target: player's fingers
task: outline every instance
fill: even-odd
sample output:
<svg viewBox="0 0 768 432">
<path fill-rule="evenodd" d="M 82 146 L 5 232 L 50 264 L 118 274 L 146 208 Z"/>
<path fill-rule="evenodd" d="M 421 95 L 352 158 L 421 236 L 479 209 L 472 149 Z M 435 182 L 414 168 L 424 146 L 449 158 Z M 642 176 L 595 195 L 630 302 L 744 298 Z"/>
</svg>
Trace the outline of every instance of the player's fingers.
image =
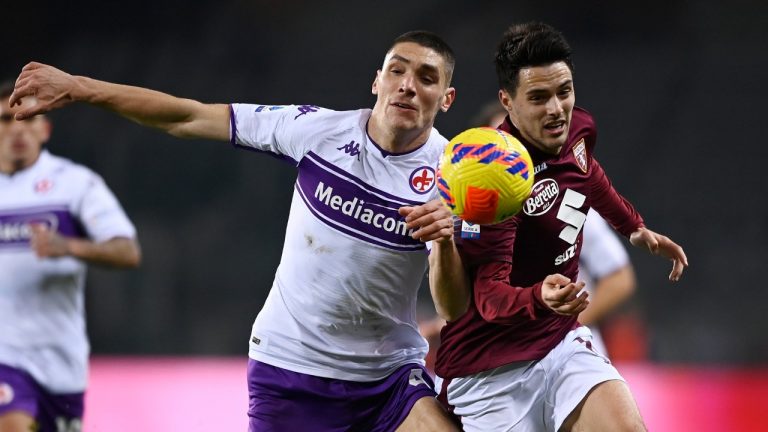
<svg viewBox="0 0 768 432">
<path fill-rule="evenodd" d="M 673 260 L 673 268 L 669 276 L 669 280 L 675 282 L 679 280 L 683 272 L 685 266 L 684 265 L 680 260 L 674 259 Z"/>
<path fill-rule="evenodd" d="M 405 216 L 407 221 L 407 216 L 413 212 L 414 211 L 414 207 L 412 206 L 406 206 L 398 208 L 398 212 L 401 216 Z"/>
<path fill-rule="evenodd" d="M 561 274 L 557 273 L 546 276 L 544 283 L 563 286 L 568 284 L 569 282 L 570 284 L 570 279 Z"/>
<path fill-rule="evenodd" d="M 555 303 L 564 303 L 575 298 L 576 294 L 578 291 L 575 285 L 569 283 L 557 289 L 553 290 L 548 290 L 544 297 L 548 300 Z"/>
<path fill-rule="evenodd" d="M 453 232 L 453 228 L 451 224 L 443 220 L 439 220 L 431 223 L 426 223 L 422 225 L 418 225 L 419 227 L 412 235 L 413 238 L 420 239 L 428 238 L 428 240 L 433 240 L 438 238 L 452 236 Z M 420 221 L 416 220 L 417 224 Z"/>
<path fill-rule="evenodd" d="M 47 65 L 41 63 L 32 61 L 32 62 L 27 63 L 22 69 L 22 71 L 29 71 L 37 69 Z"/>
<path fill-rule="evenodd" d="M 588 304 L 588 293 L 585 291 L 580 294 L 579 296 L 557 308 L 556 310 L 560 313 L 569 315 L 573 315 L 577 314 L 581 312 L 585 309 Z"/>
</svg>

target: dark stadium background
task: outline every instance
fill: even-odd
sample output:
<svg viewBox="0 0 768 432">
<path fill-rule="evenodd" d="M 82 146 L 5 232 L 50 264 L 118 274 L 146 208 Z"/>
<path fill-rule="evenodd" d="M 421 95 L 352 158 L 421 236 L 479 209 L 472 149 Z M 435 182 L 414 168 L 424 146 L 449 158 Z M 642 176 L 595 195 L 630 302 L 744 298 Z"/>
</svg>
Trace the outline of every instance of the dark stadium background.
<svg viewBox="0 0 768 432">
<path fill-rule="evenodd" d="M 768 8 L 759 1 L 682 1 L 606 2 L 418 1 L 157 1 L 126 2 L 3 2 L 1 74 L 14 77 L 28 60 L 48 62 L 70 72 L 128 84 L 139 85 L 209 102 L 310 103 L 337 109 L 373 106 L 370 84 L 393 37 L 409 29 L 425 28 L 441 34 L 454 46 L 458 60 L 454 82 L 459 98 L 449 113 L 438 116 L 437 127 L 448 137 L 468 127 L 468 119 L 497 92 L 491 54 L 502 31 L 512 22 L 543 20 L 564 31 L 575 51 L 577 103 L 594 113 L 600 130 L 597 155 L 618 189 L 640 209 L 650 227 L 669 235 L 684 246 L 692 265 L 678 284 L 667 283 L 668 262 L 632 250 L 640 285 L 633 303 L 649 330 L 649 359 L 658 363 L 755 366 L 768 364 L 768 291 L 765 280 L 768 209 L 766 173 L 758 165 L 767 161 L 766 55 Z M 228 144 L 176 140 L 91 107 L 75 106 L 53 114 L 54 132 L 50 150 L 88 165 L 103 175 L 138 227 L 145 258 L 141 269 L 126 273 L 91 270 L 88 295 L 89 327 L 94 354 L 211 355 L 246 356 L 250 327 L 268 292 L 280 255 L 295 169 L 268 157 L 232 149 Z"/>
</svg>

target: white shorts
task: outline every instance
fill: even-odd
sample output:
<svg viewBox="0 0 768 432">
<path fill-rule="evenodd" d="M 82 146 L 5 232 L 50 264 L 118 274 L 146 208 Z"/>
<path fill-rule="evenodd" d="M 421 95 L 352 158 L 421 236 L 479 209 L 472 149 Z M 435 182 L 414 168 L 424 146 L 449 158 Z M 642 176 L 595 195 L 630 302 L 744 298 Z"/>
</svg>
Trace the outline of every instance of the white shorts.
<svg viewBox="0 0 768 432">
<path fill-rule="evenodd" d="M 606 357 L 591 348 L 592 334 L 588 328 L 582 326 L 568 333 L 562 341 L 541 360 L 517 362 L 469 376 L 451 379 L 447 387 L 447 400 L 454 408 L 454 413 L 461 417 L 465 432 L 540 431 L 557 431 L 569 415 L 593 387 L 608 380 L 624 380 Z M 437 376 L 436 389 L 442 389 L 443 380 Z"/>
</svg>

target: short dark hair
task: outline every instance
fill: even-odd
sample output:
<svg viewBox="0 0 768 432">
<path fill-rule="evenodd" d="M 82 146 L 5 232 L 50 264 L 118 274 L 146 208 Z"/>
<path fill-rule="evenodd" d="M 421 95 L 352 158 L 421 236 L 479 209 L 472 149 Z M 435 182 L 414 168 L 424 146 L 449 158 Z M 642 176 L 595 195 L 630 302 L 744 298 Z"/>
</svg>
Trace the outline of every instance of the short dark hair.
<svg viewBox="0 0 768 432">
<path fill-rule="evenodd" d="M 450 84 L 455 66 L 455 55 L 452 49 L 443 39 L 433 32 L 422 30 L 415 30 L 404 33 L 395 39 L 390 47 L 390 52 L 395 45 L 401 43 L 412 42 L 424 47 L 431 49 L 444 58 L 447 83 Z"/>
<path fill-rule="evenodd" d="M 0 83 L 0 100 L 8 99 L 12 95 L 15 86 L 14 81 L 10 80 L 2 80 Z"/>
<path fill-rule="evenodd" d="M 527 67 L 533 67 L 547 65 L 561 61 L 565 63 L 573 74 L 574 68 L 571 57 L 572 51 L 564 36 L 558 31 L 547 24 L 536 22 L 514 25 L 508 28 L 497 47 L 495 55 L 495 64 L 500 88 L 514 95 L 517 89 L 520 70 Z"/>
</svg>

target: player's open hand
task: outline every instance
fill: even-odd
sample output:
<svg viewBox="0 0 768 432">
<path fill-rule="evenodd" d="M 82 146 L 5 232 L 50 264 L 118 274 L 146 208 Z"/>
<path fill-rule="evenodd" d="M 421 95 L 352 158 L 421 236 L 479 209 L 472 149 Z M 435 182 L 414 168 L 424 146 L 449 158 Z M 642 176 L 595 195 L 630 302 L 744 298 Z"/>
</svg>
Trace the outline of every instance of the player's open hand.
<svg viewBox="0 0 768 432">
<path fill-rule="evenodd" d="M 683 272 L 684 268 L 688 266 L 688 260 L 681 246 L 680 246 L 667 237 L 646 228 L 640 228 L 631 234 L 630 241 L 632 245 L 646 249 L 655 255 L 659 255 L 669 259 L 673 262 L 673 267 L 669 277 L 669 281 L 678 281 Z"/>
<path fill-rule="evenodd" d="M 38 257 L 42 258 L 59 257 L 64 256 L 69 254 L 67 239 L 55 232 L 50 230 L 46 225 L 40 224 L 31 224 L 31 247 Z"/>
<path fill-rule="evenodd" d="M 585 284 L 581 281 L 574 283 L 568 278 L 560 274 L 552 274 L 545 278 L 542 285 L 542 297 L 547 306 L 555 312 L 562 315 L 577 315 L 586 309 L 589 303 L 587 291 L 582 291 Z"/>
<path fill-rule="evenodd" d="M 9 100 L 10 107 L 18 105 L 24 108 L 16 113 L 15 120 L 23 120 L 61 107 L 74 101 L 73 92 L 77 85 L 75 77 L 51 66 L 35 62 L 31 62 L 24 67 L 16 81 L 14 91 Z M 23 99 L 28 97 L 35 98 L 37 103 L 25 104 Z"/>
<path fill-rule="evenodd" d="M 412 237 L 423 242 L 432 241 L 450 241 L 453 237 L 453 221 L 451 212 L 439 199 L 435 199 L 418 206 L 407 206 L 399 208 L 399 214 L 405 217 L 408 229 L 414 229 Z"/>
</svg>

